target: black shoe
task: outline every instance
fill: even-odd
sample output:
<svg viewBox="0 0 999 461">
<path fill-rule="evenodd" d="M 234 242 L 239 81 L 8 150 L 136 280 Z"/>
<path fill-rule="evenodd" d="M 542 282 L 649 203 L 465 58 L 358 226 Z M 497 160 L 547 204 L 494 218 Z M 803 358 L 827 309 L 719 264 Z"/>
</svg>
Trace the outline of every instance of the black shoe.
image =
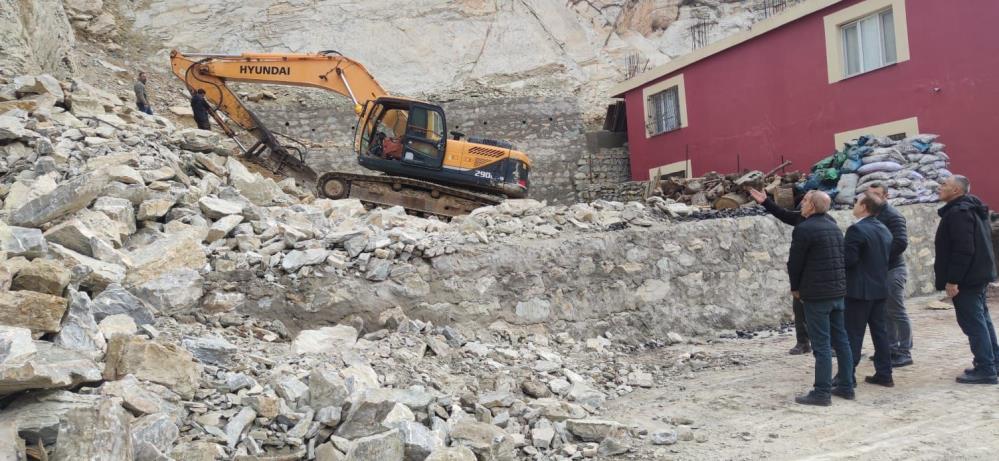
<svg viewBox="0 0 999 461">
<path fill-rule="evenodd" d="M 818 406 L 831 406 L 831 397 L 828 395 L 823 395 L 819 394 L 814 391 L 811 391 L 807 394 L 795 397 L 795 402 L 799 404 Z"/>
<path fill-rule="evenodd" d="M 809 343 L 799 343 L 788 351 L 790 355 L 801 355 L 806 354 L 811 352 L 812 350 Z"/>
<path fill-rule="evenodd" d="M 895 356 L 897 357 L 893 357 L 891 364 L 892 368 L 900 368 L 908 366 L 913 365 L 913 359 L 910 357 Z"/>
<path fill-rule="evenodd" d="M 834 388 L 831 392 L 832 395 L 848 400 L 855 400 L 856 394 L 852 389 Z"/>
<path fill-rule="evenodd" d="M 894 387 L 894 383 L 891 376 L 886 376 L 880 375 L 874 374 L 876 375 L 865 377 L 865 382 L 872 384 L 880 385 L 886 387 Z"/>
<path fill-rule="evenodd" d="M 956 382 L 964 384 L 999 384 L 999 379 L 995 373 L 988 375 L 978 371 L 974 371 L 971 373 L 966 373 L 956 378 Z"/>
</svg>

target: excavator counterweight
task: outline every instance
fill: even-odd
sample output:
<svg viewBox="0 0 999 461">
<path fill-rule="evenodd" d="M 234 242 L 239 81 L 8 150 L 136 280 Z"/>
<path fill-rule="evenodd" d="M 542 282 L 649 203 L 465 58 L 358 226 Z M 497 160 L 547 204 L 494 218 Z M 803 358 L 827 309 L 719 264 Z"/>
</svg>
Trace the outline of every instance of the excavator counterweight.
<svg viewBox="0 0 999 461">
<path fill-rule="evenodd" d="M 453 131 L 448 139 L 445 113 L 440 106 L 423 101 L 390 96 L 361 64 L 334 51 L 311 54 L 243 54 L 237 55 L 185 54 L 171 51 L 172 72 L 193 92 L 203 88 L 213 117 L 227 135 L 235 139 L 246 159 L 266 166 L 277 174 L 293 177 L 304 183 L 314 184 L 319 196 L 333 199 L 356 198 L 366 203 L 382 206 L 402 206 L 411 211 L 444 216 L 464 215 L 477 207 L 499 203 L 505 197 L 526 198 L 529 188 L 530 158 L 503 141 L 463 139 L 464 134 Z M 228 86 L 229 82 L 284 85 L 317 88 L 334 92 L 351 99 L 358 117 L 355 133 L 354 148 L 360 166 L 384 174 L 355 174 L 340 172 L 316 173 L 306 162 L 306 149 L 279 140 L 289 137 L 270 131 Z M 229 122 L 252 135 L 256 142 L 248 147 L 241 143 Z"/>
</svg>

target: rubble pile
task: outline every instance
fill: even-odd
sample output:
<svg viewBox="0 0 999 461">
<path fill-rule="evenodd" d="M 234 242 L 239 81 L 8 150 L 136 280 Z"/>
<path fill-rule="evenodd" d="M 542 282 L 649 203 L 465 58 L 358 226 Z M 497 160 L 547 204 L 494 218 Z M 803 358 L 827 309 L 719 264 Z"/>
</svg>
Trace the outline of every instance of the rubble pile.
<svg viewBox="0 0 999 461">
<path fill-rule="evenodd" d="M 793 207 L 793 188 L 801 180 L 801 173 L 794 172 L 784 175 L 775 174 L 777 169 L 767 173 L 756 171 L 749 171 L 737 174 L 724 175 L 712 171 L 701 177 L 690 178 L 672 177 L 660 180 L 652 195 L 657 196 L 680 203 L 689 204 L 709 218 L 717 213 L 702 213 L 708 210 L 730 210 L 745 207 L 753 207 L 754 203 L 750 200 L 747 190 L 753 188 L 766 191 L 775 196 L 778 202 Z M 731 211 L 725 215 L 734 215 Z"/>
<path fill-rule="evenodd" d="M 0 425 L 6 438 L 0 446 L 7 458 L 179 460 L 246 459 L 511 459 L 537 456 L 563 460 L 625 453 L 647 436 L 634 428 L 597 418 L 602 401 L 650 385 L 671 368 L 650 369 L 614 363 L 616 345 L 605 336 L 577 342 L 567 335 L 522 334 L 498 324 L 467 339 L 454 329 L 408 319 L 399 311 L 388 313 L 371 326 L 359 319 L 292 335 L 283 324 L 241 317 L 233 312 L 245 299 L 237 284 L 210 284 L 211 273 L 248 269 L 265 279 L 356 275 L 375 281 L 385 280 L 398 265 L 453 252 L 457 245 L 507 239 L 550 238 L 564 233 L 604 231 L 694 216 L 688 206 L 659 199 L 646 204 L 610 202 L 553 207 L 533 200 L 511 200 L 447 222 L 407 215 L 401 208 L 367 209 L 358 200 L 319 200 L 290 181 L 277 182 L 251 171 L 228 153 L 227 145 L 213 132 L 175 128 L 168 120 L 134 111 L 113 95 L 78 80 L 66 83 L 41 74 L 0 81 L 0 324 Z M 670 366 L 687 367 L 686 358 Z"/>
</svg>

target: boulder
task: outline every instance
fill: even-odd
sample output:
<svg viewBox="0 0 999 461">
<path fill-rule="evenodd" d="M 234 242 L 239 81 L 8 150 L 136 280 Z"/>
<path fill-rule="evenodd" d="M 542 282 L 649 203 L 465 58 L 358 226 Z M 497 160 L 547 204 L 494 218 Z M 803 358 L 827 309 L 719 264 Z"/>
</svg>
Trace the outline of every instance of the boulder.
<svg viewBox="0 0 999 461">
<path fill-rule="evenodd" d="M 0 423 L 12 423 L 16 426 L 20 436 L 30 443 L 35 444 L 40 441 L 49 446 L 55 443 L 61 421 L 70 410 L 78 408 L 92 408 L 102 398 L 98 395 L 78 394 L 67 391 L 59 390 L 55 391 L 42 391 L 27 393 L 13 400 L 0 415 Z"/>
<path fill-rule="evenodd" d="M 57 244 L 83 255 L 90 257 L 94 256 L 92 245 L 92 240 L 98 235 L 78 219 L 71 219 L 53 226 L 44 233 L 44 238 L 49 242 Z"/>
<path fill-rule="evenodd" d="M 108 340 L 117 336 L 131 336 L 137 334 L 138 327 L 132 317 L 125 314 L 114 314 L 104 318 L 99 322 L 98 326 L 102 336 Z"/>
<path fill-rule="evenodd" d="M 210 152 L 220 145 L 221 140 L 220 135 L 211 131 L 196 129 L 186 129 L 176 133 L 178 145 L 183 149 L 198 152 Z"/>
<path fill-rule="evenodd" d="M 226 455 L 225 450 L 221 445 L 209 442 L 201 441 L 195 441 L 191 442 L 182 442 L 173 448 L 170 454 L 171 458 L 178 461 L 182 460 L 187 461 L 214 461 L 218 459 L 224 459 Z"/>
<path fill-rule="evenodd" d="M 25 267 L 20 269 L 13 280 L 12 290 L 25 290 L 57 296 L 61 296 L 71 279 L 71 273 L 61 264 L 52 260 L 37 258 Z"/>
<path fill-rule="evenodd" d="M 21 359 L 25 359 L 36 352 L 37 348 L 34 343 L 32 338 L 31 331 L 26 328 L 0 325 L 0 366 L 9 362 L 18 364 Z"/>
<path fill-rule="evenodd" d="M 291 273 L 298 271 L 302 267 L 324 263 L 329 255 L 329 251 L 321 248 L 318 249 L 294 250 L 285 255 L 281 261 L 282 267 L 286 272 Z"/>
<path fill-rule="evenodd" d="M 244 220 L 244 216 L 236 214 L 238 215 L 231 215 L 220 218 L 209 228 L 207 237 L 205 238 L 206 243 L 211 243 L 224 238 L 238 225 Z"/>
<path fill-rule="evenodd" d="M 124 266 L 95 259 L 81 254 L 56 244 L 51 244 L 50 248 L 54 256 L 65 264 L 67 268 L 75 271 L 78 266 L 85 274 L 80 282 L 81 287 L 96 293 L 103 291 L 108 285 L 124 282 L 126 271 Z"/>
<path fill-rule="evenodd" d="M 401 433 L 398 430 L 394 429 L 389 431 L 359 438 L 353 442 L 350 449 L 347 453 L 346 460 L 351 461 L 373 461 L 400 460 L 404 459 L 404 444 Z"/>
<path fill-rule="evenodd" d="M 111 243 L 116 247 L 122 246 L 122 237 L 130 235 L 124 226 L 113 220 L 104 213 L 90 209 L 85 209 L 77 211 L 73 216 L 94 233 L 96 237 Z"/>
<path fill-rule="evenodd" d="M 126 375 L 121 380 L 105 382 L 99 389 L 100 395 L 112 396 L 122 399 L 124 407 L 136 416 L 155 414 L 168 414 L 176 420 L 184 415 L 185 410 L 179 405 L 180 397 L 160 385 L 148 383 L 144 384 L 131 375 Z"/>
<path fill-rule="evenodd" d="M 23 256 L 27 258 L 36 258 L 45 255 L 47 251 L 47 244 L 41 230 L 21 227 L 9 226 L 0 222 L 0 251 L 6 252 L 8 257 Z"/>
<path fill-rule="evenodd" d="M 155 323 L 154 311 L 142 300 L 133 295 L 119 284 L 111 284 L 93 300 L 92 309 L 96 321 L 100 322 L 107 316 L 118 314 L 124 314 L 132 318 L 138 326 Z"/>
<path fill-rule="evenodd" d="M 474 453 L 469 448 L 461 446 L 455 447 L 441 448 L 432 452 L 424 461 L 476 461 L 477 459 Z"/>
<path fill-rule="evenodd" d="M 213 365 L 225 365 L 229 364 L 238 350 L 237 347 L 221 337 L 204 337 L 200 338 L 185 338 L 182 342 L 183 346 L 195 356 L 200 362 Z"/>
<path fill-rule="evenodd" d="M 0 318 L 5 325 L 28 328 L 34 333 L 53 333 L 59 331 L 62 318 L 67 306 L 67 302 L 65 298 L 57 296 L 29 291 L 7 291 L 0 293 Z"/>
<path fill-rule="evenodd" d="M 247 429 L 256 417 L 256 412 L 252 409 L 248 407 L 244 407 L 234 416 L 229 420 L 225 427 L 226 442 L 230 448 L 235 448 L 236 445 L 242 438 L 244 430 Z"/>
<path fill-rule="evenodd" d="M 242 305 L 245 301 L 245 294 L 238 292 L 225 292 L 215 291 L 205 297 L 201 305 L 203 310 L 209 313 L 221 313 L 231 311 Z"/>
<path fill-rule="evenodd" d="M 158 220 L 167 214 L 168 211 L 175 205 L 176 201 L 172 199 L 158 198 L 147 200 L 141 203 L 138 209 L 136 219 L 140 221 L 153 220 Z"/>
<path fill-rule="evenodd" d="M 464 419 L 457 422 L 450 435 L 454 445 L 465 446 L 472 450 L 480 459 L 511 460 L 515 459 L 515 445 L 511 437 L 500 428 L 491 424 L 479 422 L 472 419 Z"/>
<path fill-rule="evenodd" d="M 363 398 L 368 401 L 389 401 L 402 404 L 415 411 L 426 411 L 427 407 L 436 399 L 435 395 L 420 389 L 377 388 L 367 389 L 363 391 Z"/>
<path fill-rule="evenodd" d="M 192 398 L 200 383 L 201 367 L 193 361 L 193 355 L 173 344 L 150 341 L 143 337 L 135 336 L 117 336 L 109 339 L 104 379 L 114 380 L 130 374 L 139 379 L 151 381 L 165 386 L 186 399 Z"/>
<path fill-rule="evenodd" d="M 53 340 L 56 345 L 67 349 L 98 354 L 103 352 L 106 348 L 105 336 L 99 328 L 94 318 L 90 298 L 86 293 L 70 289 L 68 293 L 69 304 L 61 329 Z"/>
<path fill-rule="evenodd" d="M 209 218 L 215 220 L 232 215 L 238 215 L 243 212 L 244 206 L 240 203 L 215 197 L 203 197 L 198 202 L 199 207 L 204 215 Z"/>
<path fill-rule="evenodd" d="M 315 461 L 343 461 L 345 458 L 345 454 L 336 449 L 335 445 L 331 442 L 327 442 L 316 447 L 315 454 L 316 456 Z"/>
<path fill-rule="evenodd" d="M 90 205 L 110 181 L 107 175 L 102 169 L 94 172 L 78 176 L 61 184 L 53 191 L 31 200 L 13 212 L 8 218 L 10 223 L 17 226 L 32 227 L 38 227 L 58 218 L 75 212 Z"/>
<path fill-rule="evenodd" d="M 432 431 L 422 424 L 417 422 L 407 421 L 399 421 L 391 425 L 400 432 L 403 440 L 405 461 L 423 461 L 434 451 L 444 447 L 444 441 L 439 434 Z"/>
<path fill-rule="evenodd" d="M 197 305 L 203 294 L 204 280 L 198 271 L 188 268 L 183 268 L 163 274 L 155 279 L 134 287 L 130 290 L 135 296 L 141 299 L 160 312 L 168 312 L 189 309 Z"/>
<path fill-rule="evenodd" d="M 34 341 L 36 351 L 31 354 L 24 354 L 24 346 L 20 344 L 20 355 L 7 359 L 0 366 L 0 395 L 6 395 L 29 389 L 57 389 L 74 387 L 81 384 L 100 381 L 101 377 L 100 370 L 94 361 L 78 352 L 65 349 L 44 341 Z"/>
<path fill-rule="evenodd" d="M 127 275 L 126 282 L 129 286 L 139 286 L 156 279 L 167 273 L 182 269 L 201 270 L 207 263 L 205 252 L 200 242 L 204 239 L 192 232 L 181 232 L 173 234 L 169 234 L 153 243 L 127 253 L 134 265 Z"/>
<path fill-rule="evenodd" d="M 349 395 L 345 382 L 336 370 L 332 369 L 325 369 L 317 368 L 312 371 L 309 376 L 309 386 L 310 404 L 312 408 L 335 407 L 342 407 L 346 402 Z"/>
<path fill-rule="evenodd" d="M 350 326 L 344 325 L 338 325 L 331 327 L 324 327 L 317 330 L 304 330 L 300 332 L 293 342 L 292 347 L 294 352 L 298 354 L 317 353 L 330 353 L 350 348 L 356 343 L 357 337 L 357 330 Z"/>
<path fill-rule="evenodd" d="M 121 239 L 134 234 L 136 231 L 136 217 L 134 208 L 132 202 L 124 198 L 111 197 L 105 196 L 97 199 L 92 208 L 96 211 L 103 213 L 115 223 Z"/>
<path fill-rule="evenodd" d="M 25 442 L 19 438 L 17 427 L 14 422 L 9 421 L 7 422 L 0 422 L 0 459 L 6 460 L 19 461 L 28 459 L 25 453 Z"/>
<path fill-rule="evenodd" d="M 550 315 L 551 307 L 549 301 L 533 298 L 527 301 L 523 301 L 518 303 L 515 308 L 515 317 L 512 323 L 521 324 L 535 324 L 545 322 Z"/>
<path fill-rule="evenodd" d="M 107 169 L 107 171 L 111 181 L 116 181 L 125 184 L 137 184 L 144 185 L 145 183 L 143 177 L 139 172 L 127 165 L 115 165 Z"/>
<path fill-rule="evenodd" d="M 162 413 L 157 413 L 140 417 L 131 423 L 131 435 L 134 457 L 135 461 L 158 461 L 164 459 L 179 436 L 179 429 L 177 425 L 169 415 Z"/>
<path fill-rule="evenodd" d="M 293 376 L 291 377 L 286 377 L 275 382 L 273 386 L 276 393 L 290 405 L 296 408 L 306 405 L 309 401 L 309 387 Z"/>
<path fill-rule="evenodd" d="M 569 419 L 565 421 L 567 430 L 574 435 L 584 441 L 591 442 L 599 442 L 623 426 L 614 421 L 590 419 Z"/>
<path fill-rule="evenodd" d="M 361 401 L 351 406 L 350 410 L 344 420 L 335 432 L 337 436 L 352 440 L 388 431 L 389 427 L 383 424 L 395 407 L 396 403 L 385 401 L 379 402 Z"/>
<path fill-rule="evenodd" d="M 159 168 L 150 170 L 141 170 L 139 173 L 143 181 L 148 184 L 151 183 L 169 180 L 177 176 L 177 172 L 170 165 L 166 165 Z"/>
<path fill-rule="evenodd" d="M 21 120 L 16 117 L 5 115 L 0 115 L 0 141 L 17 140 L 31 137 L 31 132 L 27 130 Z"/>
<path fill-rule="evenodd" d="M 56 448 L 51 461 L 101 461 L 110 460 L 133 461 L 133 450 L 129 427 L 129 417 L 126 411 L 122 408 L 120 399 L 112 398 L 100 398 L 95 406 L 70 409 L 65 415 L 59 427 Z"/>
<path fill-rule="evenodd" d="M 228 171 L 230 183 L 245 197 L 256 206 L 269 206 L 274 205 L 277 200 L 284 201 L 288 200 L 280 186 L 270 178 L 265 178 L 257 174 L 250 172 L 239 160 L 234 157 L 229 157 L 226 163 L 226 167 Z"/>
</svg>

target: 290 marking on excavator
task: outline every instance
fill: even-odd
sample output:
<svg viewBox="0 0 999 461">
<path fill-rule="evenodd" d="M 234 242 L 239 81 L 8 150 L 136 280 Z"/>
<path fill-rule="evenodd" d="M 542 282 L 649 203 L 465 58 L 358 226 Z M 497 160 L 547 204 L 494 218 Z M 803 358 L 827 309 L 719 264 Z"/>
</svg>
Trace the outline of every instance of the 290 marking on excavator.
<svg viewBox="0 0 999 461">
<path fill-rule="evenodd" d="M 239 73 L 242 74 L 271 75 L 291 75 L 291 68 L 282 66 L 266 66 L 244 65 L 239 66 Z"/>
</svg>

